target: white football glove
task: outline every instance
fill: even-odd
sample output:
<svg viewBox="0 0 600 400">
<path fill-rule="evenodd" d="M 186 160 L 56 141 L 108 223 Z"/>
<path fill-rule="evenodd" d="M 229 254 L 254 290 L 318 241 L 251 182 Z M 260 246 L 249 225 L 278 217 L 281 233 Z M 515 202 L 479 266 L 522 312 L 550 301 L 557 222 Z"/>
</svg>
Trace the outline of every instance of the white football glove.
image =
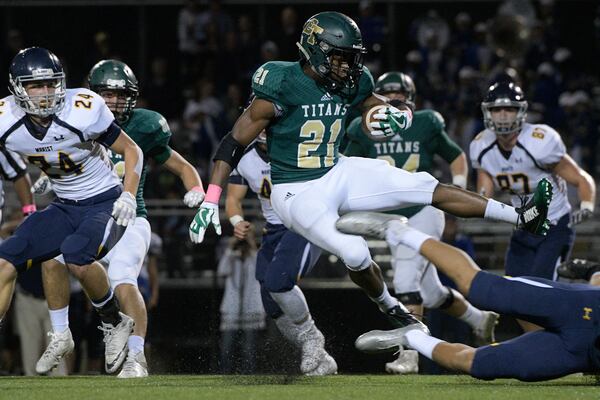
<svg viewBox="0 0 600 400">
<path fill-rule="evenodd" d="M 387 105 L 378 109 L 376 114 L 372 117 L 378 121 L 376 122 L 370 122 L 369 125 L 371 135 L 378 136 L 391 137 L 411 127 L 412 123 L 413 114 L 411 110 L 401 110 L 391 105 Z"/>
<path fill-rule="evenodd" d="M 189 232 L 190 238 L 193 243 L 200 243 L 203 241 L 205 233 L 209 225 L 212 223 L 217 234 L 221 236 L 221 228 L 219 214 L 219 206 L 220 205 L 208 202 L 203 202 L 189 228 Z"/>
<path fill-rule="evenodd" d="M 47 175 L 42 175 L 31 187 L 31 193 L 37 195 L 43 195 L 47 194 L 52 191 L 52 185 Z"/>
<path fill-rule="evenodd" d="M 116 221 L 117 225 L 126 226 L 134 223 L 136 217 L 136 213 L 137 203 L 135 197 L 131 193 L 124 191 L 120 196 L 115 202 L 113 206 L 112 216 Z"/>
<path fill-rule="evenodd" d="M 201 186 L 196 186 L 186 193 L 183 199 L 184 204 L 191 209 L 200 205 L 204 199 L 205 195 L 204 191 Z"/>
</svg>

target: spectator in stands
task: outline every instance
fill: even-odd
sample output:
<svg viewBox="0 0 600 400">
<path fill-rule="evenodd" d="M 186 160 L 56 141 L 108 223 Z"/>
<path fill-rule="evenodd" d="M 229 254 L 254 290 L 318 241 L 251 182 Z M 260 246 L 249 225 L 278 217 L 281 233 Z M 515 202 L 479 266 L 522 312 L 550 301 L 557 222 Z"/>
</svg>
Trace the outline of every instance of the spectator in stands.
<svg viewBox="0 0 600 400">
<path fill-rule="evenodd" d="M 295 44 L 300 36 L 301 28 L 298 22 L 298 16 L 296 10 L 290 6 L 282 8 L 280 15 L 280 24 L 279 31 L 272 35 L 280 51 L 279 59 L 285 61 L 294 61 L 298 60 L 298 48 Z"/>
<path fill-rule="evenodd" d="M 256 353 L 258 334 L 265 326 L 265 314 L 262 304 L 260 293 L 260 286 L 255 277 L 257 247 L 252 227 L 246 241 L 240 241 L 233 237 L 229 238 L 229 244 L 220 260 L 217 272 L 218 276 L 225 279 L 224 294 L 220 309 L 221 313 L 221 371 L 226 374 L 238 371 L 245 374 L 250 374 L 256 372 Z M 239 363 L 239 369 L 235 368 L 235 363 Z"/>
</svg>

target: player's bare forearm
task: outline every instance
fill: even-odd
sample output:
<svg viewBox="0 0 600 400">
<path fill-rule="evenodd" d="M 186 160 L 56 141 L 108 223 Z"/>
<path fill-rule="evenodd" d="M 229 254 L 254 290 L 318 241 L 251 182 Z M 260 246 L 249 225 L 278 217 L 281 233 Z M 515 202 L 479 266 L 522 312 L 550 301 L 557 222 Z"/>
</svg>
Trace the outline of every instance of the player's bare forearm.
<svg viewBox="0 0 600 400">
<path fill-rule="evenodd" d="M 467 185 L 467 181 L 468 169 L 467 159 L 465 153 L 463 152 L 450 163 L 450 168 L 453 180 L 453 184 L 462 188 L 466 189 Z"/>
<path fill-rule="evenodd" d="M 477 170 L 477 193 L 487 197 L 492 197 L 494 193 L 494 184 L 491 176 L 486 172 L 482 170 Z"/>
<path fill-rule="evenodd" d="M 226 214 L 228 219 L 236 215 L 243 216 L 242 201 L 246 194 L 247 190 L 247 186 L 243 185 L 232 184 L 228 184 L 227 188 L 226 207 Z"/>
<path fill-rule="evenodd" d="M 274 104 L 265 100 L 256 98 L 237 120 L 230 134 L 233 139 L 237 142 L 236 146 L 241 146 L 246 147 L 268 126 L 270 122 L 275 116 L 275 109 Z M 223 188 L 232 170 L 237 165 L 231 165 L 231 160 L 217 159 L 215 162 L 212 175 L 209 183 Z M 224 139 L 216 153 L 218 157 L 221 151 L 226 144 Z M 233 145 L 229 142 L 228 147 Z M 226 155 L 232 153 L 228 151 Z"/>
<path fill-rule="evenodd" d="M 124 190 L 134 195 L 136 194 L 143 167 L 143 154 L 141 150 L 133 140 L 122 130 L 121 133 L 114 143 L 109 147 L 115 152 L 122 155 L 124 159 L 125 166 L 124 183 L 123 181 Z"/>
<path fill-rule="evenodd" d="M 196 169 L 177 152 L 173 150 L 170 157 L 167 160 L 164 165 L 173 173 L 181 179 L 184 186 L 188 191 L 195 187 L 202 187 L 202 181 Z"/>
<path fill-rule="evenodd" d="M 14 182 L 14 187 L 18 197 L 19 201 L 22 206 L 33 204 L 33 196 L 31 192 L 31 182 L 29 174 L 25 172 L 25 174 L 18 178 Z"/>
<path fill-rule="evenodd" d="M 580 201 L 590 202 L 595 204 L 596 190 L 596 185 L 594 179 L 584 170 L 567 154 L 554 166 L 553 171 L 558 175 L 577 188 Z"/>
<path fill-rule="evenodd" d="M 454 247 L 434 239 L 428 239 L 422 245 L 419 251 L 423 256 L 434 264 L 436 268 L 443 272 L 448 276 L 456 283 L 459 290 L 463 295 L 467 296 L 473 279 L 480 269 L 474 261 L 463 251 Z"/>
</svg>

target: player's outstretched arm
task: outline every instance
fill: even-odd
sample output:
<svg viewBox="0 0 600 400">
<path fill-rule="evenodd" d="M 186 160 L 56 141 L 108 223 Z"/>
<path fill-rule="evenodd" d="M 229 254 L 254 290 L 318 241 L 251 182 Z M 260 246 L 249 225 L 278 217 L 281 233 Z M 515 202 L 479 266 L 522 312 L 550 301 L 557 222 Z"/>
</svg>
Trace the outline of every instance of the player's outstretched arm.
<svg viewBox="0 0 600 400">
<path fill-rule="evenodd" d="M 31 214 L 36 211 L 36 206 L 34 202 L 33 197 L 31 190 L 31 180 L 29 175 L 30 174 L 26 173 L 14 180 L 13 184 L 18 197 L 21 204 L 23 215 L 27 216 Z"/>
<path fill-rule="evenodd" d="M 204 200 L 205 194 L 200 177 L 196 169 L 176 151 L 171 150 L 171 154 L 164 165 L 173 173 L 181 179 L 187 191 L 184 197 L 184 201 L 185 205 L 191 208 L 198 207 L 202 202 Z"/>
<path fill-rule="evenodd" d="M 123 156 L 125 165 L 124 186 L 124 191 L 114 204 L 112 214 L 118 225 L 126 226 L 135 220 L 137 203 L 135 197 L 138 187 L 143 165 L 143 154 L 141 150 L 131 138 L 122 130 L 114 143 L 110 147 L 111 150 Z"/>
<path fill-rule="evenodd" d="M 564 179 L 570 184 L 576 187 L 580 201 L 580 210 L 573 215 L 573 222 L 579 223 L 592 217 L 595 208 L 596 186 L 594 179 L 584 170 L 566 153 L 561 160 L 553 167 L 553 172 Z"/>
<path fill-rule="evenodd" d="M 242 200 L 244 199 L 249 186 L 229 183 L 227 188 L 226 207 L 226 214 L 231 224 L 234 228 L 234 236 L 240 240 L 246 240 L 246 236 L 250 228 L 250 223 L 244 220 L 242 204 Z"/>
<path fill-rule="evenodd" d="M 467 189 L 468 166 L 466 154 L 463 152 L 455 158 L 450 164 L 450 168 L 452 176 L 452 182 L 454 185 L 463 189 Z"/>
<path fill-rule="evenodd" d="M 221 233 L 218 205 L 222 190 L 231 172 L 237 165 L 244 153 L 245 148 L 266 128 L 275 116 L 275 108 L 273 103 L 256 97 L 237 120 L 231 132 L 221 141 L 214 158 L 215 162 L 205 199 L 190 225 L 189 232 L 191 241 L 195 243 L 202 242 L 207 228 L 210 223 L 214 225 L 217 235 Z"/>
</svg>

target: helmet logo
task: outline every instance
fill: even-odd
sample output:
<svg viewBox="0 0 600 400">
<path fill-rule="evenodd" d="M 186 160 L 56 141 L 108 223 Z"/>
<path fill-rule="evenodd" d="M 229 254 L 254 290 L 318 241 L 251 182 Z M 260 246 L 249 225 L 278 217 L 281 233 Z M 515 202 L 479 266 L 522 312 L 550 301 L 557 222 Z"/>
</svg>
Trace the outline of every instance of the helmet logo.
<svg viewBox="0 0 600 400">
<path fill-rule="evenodd" d="M 107 85 L 109 86 L 113 86 L 121 88 L 124 88 L 126 83 L 125 80 L 121 79 L 107 79 Z"/>
<path fill-rule="evenodd" d="M 324 29 L 319 26 L 318 25 L 318 19 L 314 18 L 307 21 L 303 29 L 303 34 L 307 35 L 307 41 L 310 45 L 314 45 L 316 43 L 315 40 L 314 33 L 319 34 L 323 33 Z"/>
</svg>

